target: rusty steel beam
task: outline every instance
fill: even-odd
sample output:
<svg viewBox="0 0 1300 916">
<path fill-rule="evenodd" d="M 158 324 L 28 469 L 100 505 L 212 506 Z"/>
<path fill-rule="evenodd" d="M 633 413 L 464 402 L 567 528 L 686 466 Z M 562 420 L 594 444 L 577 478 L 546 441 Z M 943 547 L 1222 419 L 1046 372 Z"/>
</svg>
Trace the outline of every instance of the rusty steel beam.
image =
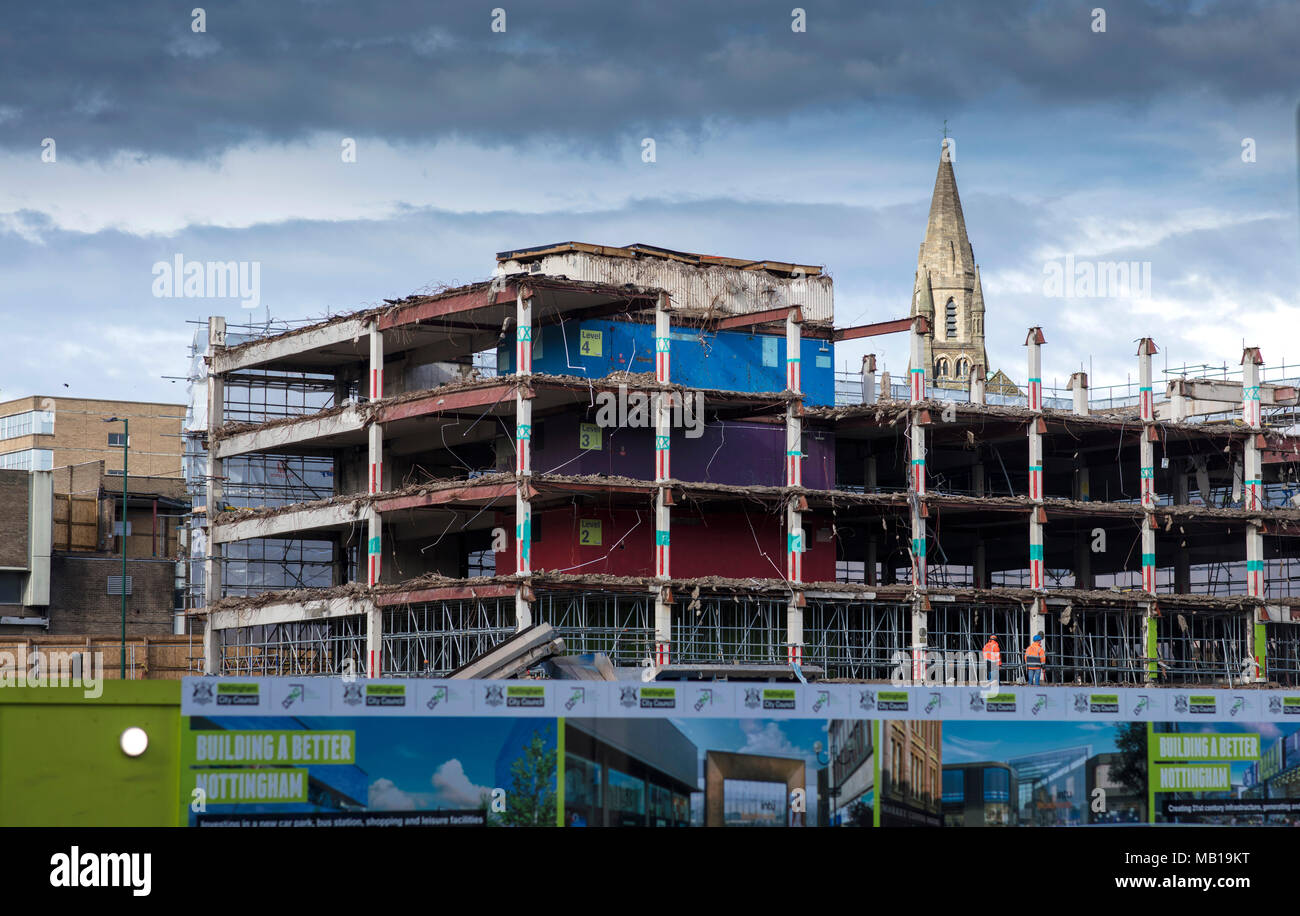
<svg viewBox="0 0 1300 916">
<path fill-rule="evenodd" d="M 379 407 L 375 421 L 381 423 L 468 408 L 484 408 L 501 401 L 514 392 L 515 383 L 505 383 L 441 394 L 435 391 L 426 396 L 391 405 Z"/>
<path fill-rule="evenodd" d="M 729 317 L 716 322 L 713 326 L 713 330 L 718 331 L 744 327 L 750 327 L 774 321 L 785 321 L 792 307 L 783 307 Z"/>
<path fill-rule="evenodd" d="M 835 329 L 834 334 L 834 340 L 839 341 L 863 338 L 907 331 L 911 329 L 913 318 L 903 318 L 894 320 L 847 328 Z"/>
<path fill-rule="evenodd" d="M 514 303 L 516 298 L 516 284 L 509 284 L 492 294 L 490 288 L 465 292 L 405 306 L 380 316 L 377 324 L 382 331 L 410 324 Z"/>
<path fill-rule="evenodd" d="M 489 485 L 469 485 L 444 489 L 422 494 L 389 497 L 377 500 L 375 506 L 381 513 L 408 509 L 427 508 L 461 502 L 488 501 L 514 496 L 517 487 L 514 483 Z M 529 486 L 529 495 L 534 497 L 535 491 Z"/>
</svg>

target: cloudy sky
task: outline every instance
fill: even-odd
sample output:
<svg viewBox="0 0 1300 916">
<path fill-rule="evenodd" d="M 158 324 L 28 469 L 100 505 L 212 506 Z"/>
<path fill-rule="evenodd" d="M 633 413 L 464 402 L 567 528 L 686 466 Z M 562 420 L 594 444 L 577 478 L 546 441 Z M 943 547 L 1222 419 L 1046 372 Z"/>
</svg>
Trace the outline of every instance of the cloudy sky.
<svg viewBox="0 0 1300 916">
<path fill-rule="evenodd" d="M 986 297 L 990 363 L 1023 377 L 1025 327 L 1041 323 L 1048 341 L 1043 370 L 1049 383 L 1091 363 L 1094 385 L 1121 382 L 1134 370 L 1135 337 L 1153 335 L 1171 365 L 1238 362 L 1242 342 L 1262 346 L 1268 364 L 1300 360 L 1296 150 L 1300 23 L 1292 2 L 1129 2 L 1108 6 L 1102 32 L 1096 2 L 891 3 L 739 0 L 700 3 L 491 0 L 487 3 L 224 2 L 193 18 L 194 1 L 116 4 L 50 1 L 0 11 L 0 341 L 0 401 L 30 393 L 183 401 L 188 347 L 198 319 L 223 313 L 233 322 L 295 321 L 363 307 L 442 283 L 469 282 L 491 274 L 495 251 L 572 239 L 607 244 L 645 243 L 724 255 L 824 264 L 834 278 L 840 326 L 905 315 L 946 120 L 956 144 L 956 175 Z M 154 265 L 183 259 L 260 263 L 260 307 L 245 310 L 237 300 L 154 296 Z M 1150 262 L 1150 295 L 1071 298 L 1044 295 L 1045 268 L 1065 259 Z M 903 340 L 872 341 L 891 372 L 906 368 Z M 838 364 L 859 365 L 861 343 L 839 347 Z M 644 139 L 654 139 L 654 162 L 643 161 Z"/>
</svg>

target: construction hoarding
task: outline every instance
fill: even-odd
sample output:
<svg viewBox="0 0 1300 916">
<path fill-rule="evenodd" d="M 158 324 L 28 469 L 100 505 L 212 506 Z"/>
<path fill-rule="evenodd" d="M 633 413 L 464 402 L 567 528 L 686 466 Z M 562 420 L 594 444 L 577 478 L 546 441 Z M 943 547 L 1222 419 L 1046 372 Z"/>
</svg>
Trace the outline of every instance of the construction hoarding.
<svg viewBox="0 0 1300 916">
<path fill-rule="evenodd" d="M 564 825 L 569 826 L 1074 826 L 1131 823 L 1300 824 L 1300 720 L 1294 695 L 1271 691 L 1216 691 L 939 688 L 765 683 L 255 679 L 189 678 L 183 684 L 180 793 L 184 824 L 206 826 L 270 824 L 452 826 Z"/>
</svg>

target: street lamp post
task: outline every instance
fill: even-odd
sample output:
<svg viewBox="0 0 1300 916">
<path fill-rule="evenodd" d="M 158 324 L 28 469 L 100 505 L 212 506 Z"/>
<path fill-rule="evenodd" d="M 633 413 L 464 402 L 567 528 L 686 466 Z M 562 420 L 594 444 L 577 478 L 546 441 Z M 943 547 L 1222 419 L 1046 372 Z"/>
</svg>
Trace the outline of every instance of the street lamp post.
<svg viewBox="0 0 1300 916">
<path fill-rule="evenodd" d="M 127 521 L 129 434 L 129 419 L 112 417 L 102 421 L 107 423 L 122 422 L 124 426 L 123 449 L 123 480 L 121 526 L 120 530 L 122 561 L 120 588 L 121 598 L 121 636 L 120 659 L 120 679 L 126 680 L 126 616 L 127 548 Z"/>
<path fill-rule="evenodd" d="M 832 728 L 827 728 L 827 746 L 825 754 L 826 760 L 824 764 L 822 760 L 823 754 L 821 741 L 814 742 L 814 751 L 817 761 L 827 767 L 828 826 L 833 826 L 836 815 L 837 806 L 836 801 L 842 791 L 841 787 L 835 783 L 835 771 L 834 767 L 835 757 Z"/>
</svg>

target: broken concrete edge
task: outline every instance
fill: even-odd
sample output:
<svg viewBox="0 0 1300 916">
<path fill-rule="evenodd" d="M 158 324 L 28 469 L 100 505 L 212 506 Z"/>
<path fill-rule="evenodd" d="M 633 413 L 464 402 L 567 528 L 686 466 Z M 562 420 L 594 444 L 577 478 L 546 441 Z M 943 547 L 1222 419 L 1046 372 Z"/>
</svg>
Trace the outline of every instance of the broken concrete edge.
<svg viewBox="0 0 1300 916">
<path fill-rule="evenodd" d="M 701 392 L 706 401 L 720 404 L 753 402 L 783 405 L 788 401 L 801 400 L 803 396 L 790 391 L 774 392 L 743 392 L 719 389 L 699 389 L 657 382 L 653 373 L 634 373 L 622 371 L 594 379 L 576 376 L 543 374 L 488 376 L 469 377 L 431 388 L 408 391 L 382 399 L 337 405 L 314 412 L 278 418 L 261 423 L 233 422 L 224 424 L 211 433 L 215 442 L 245 433 L 267 430 L 325 419 L 355 408 L 361 412 L 363 427 L 375 422 L 375 415 L 385 409 L 406 403 L 474 390 L 485 390 L 500 386 L 517 387 L 547 387 L 578 391 L 617 392 L 620 387 L 635 385 L 640 390 L 680 393 Z"/>
<path fill-rule="evenodd" d="M 905 413 L 914 408 L 940 413 L 951 408 L 957 416 L 992 417 L 1028 421 L 1042 417 L 1045 421 L 1070 426 L 1083 426 L 1141 433 L 1142 423 L 1137 411 L 1119 411 L 1078 415 L 1067 409 L 1044 407 L 1041 412 L 1010 405 L 986 405 L 930 399 L 913 404 L 907 399 L 881 398 L 877 403 L 828 407 L 809 407 L 803 412 L 806 418 L 834 421 L 869 418 L 879 423 L 888 420 L 892 425 L 900 412 Z M 1158 420 L 1153 424 L 1159 428 L 1197 433 L 1207 437 L 1245 438 L 1253 432 L 1245 426 L 1226 422 L 1202 423 L 1185 420 Z M 1271 434 L 1283 438 L 1274 430 Z"/>
<path fill-rule="evenodd" d="M 457 285 L 433 284 L 440 288 L 433 292 L 411 294 L 401 299 L 383 299 L 384 305 L 335 314 L 314 323 L 291 329 L 272 335 L 258 337 L 224 349 L 225 353 L 235 355 L 252 346 L 288 339 L 351 320 L 377 318 L 409 307 L 507 286 L 518 285 L 539 289 L 552 289 L 588 292 L 632 299 L 655 298 L 663 291 L 652 287 L 618 287 L 594 282 L 571 280 L 566 278 L 516 273 Z"/>
<path fill-rule="evenodd" d="M 358 510 L 379 501 L 451 491 L 529 483 L 538 491 L 583 492 L 565 488 L 629 488 L 653 494 L 660 485 L 653 481 L 616 476 L 536 473 L 524 476 L 505 471 L 476 477 L 433 480 L 372 494 L 343 495 L 284 506 L 225 510 L 211 520 L 218 526 L 278 517 L 288 513 L 349 505 Z M 748 497 L 758 501 L 782 502 L 798 494 L 832 509 L 837 505 L 904 509 L 908 504 L 908 492 L 866 493 L 833 489 L 763 485 L 735 485 L 670 479 L 663 484 L 685 498 Z M 1300 523 L 1300 509 L 1272 508 L 1257 510 L 1184 504 L 1157 507 L 1153 512 L 1158 520 L 1187 521 L 1285 521 Z M 1027 513 L 1041 504 L 1027 497 L 1011 496 L 984 497 L 929 491 L 920 501 L 937 509 L 965 507 Z M 1073 516 L 1084 515 L 1139 518 L 1145 513 L 1139 502 L 1083 501 L 1048 497 L 1040 503 L 1049 511 L 1067 511 Z"/>
<path fill-rule="evenodd" d="M 210 608 L 214 611 L 251 610 L 272 605 L 324 603 L 341 599 L 393 605 L 428 603 L 438 598 L 401 602 L 383 602 L 384 597 L 446 588 L 463 592 L 477 589 L 492 590 L 498 598 L 503 591 L 527 585 L 536 592 L 600 591 L 640 595 L 665 585 L 673 589 L 678 604 L 688 604 L 701 596 L 786 598 L 794 591 L 786 580 L 707 577 L 661 581 L 653 578 L 589 574 L 580 575 L 537 571 L 531 577 L 509 576 L 454 578 L 431 573 L 405 581 L 370 587 L 355 582 L 330 588 L 275 591 L 252 596 L 223 598 Z M 1162 611 L 1215 612 L 1237 612 L 1269 606 L 1300 608 L 1300 597 L 1260 600 L 1241 595 L 1223 597 L 1191 594 L 1147 594 L 1135 590 L 1066 588 L 1038 591 L 1026 588 L 932 588 L 919 593 L 906 584 L 875 586 L 842 582 L 808 582 L 797 588 L 808 597 L 909 605 L 921 595 L 934 604 L 956 603 L 1021 606 L 1027 611 L 1040 598 L 1050 607 L 1067 603 L 1079 611 L 1095 609 L 1125 609 L 1140 612 L 1153 605 Z M 190 616 L 206 616 L 208 607 L 190 610 Z"/>
</svg>

